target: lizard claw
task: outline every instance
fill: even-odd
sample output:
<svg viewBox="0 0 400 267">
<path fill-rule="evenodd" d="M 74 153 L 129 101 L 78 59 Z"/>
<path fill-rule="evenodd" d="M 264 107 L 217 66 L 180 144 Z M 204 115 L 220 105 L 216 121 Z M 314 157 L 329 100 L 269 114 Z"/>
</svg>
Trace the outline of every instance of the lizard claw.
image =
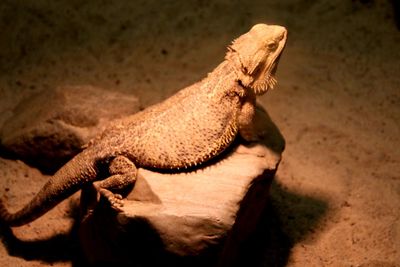
<svg viewBox="0 0 400 267">
<path fill-rule="evenodd" d="M 109 203 L 110 203 L 112 208 L 117 211 L 120 212 L 122 211 L 122 208 L 124 204 L 122 195 L 118 194 L 115 194 L 110 191 L 106 189 L 102 188 L 99 192 L 101 195 L 102 196 L 106 198 Z"/>
<path fill-rule="evenodd" d="M 121 209 L 124 205 L 124 203 L 120 194 L 114 194 L 113 197 L 108 199 L 108 200 L 110 203 L 112 208 L 117 211 L 120 212 L 123 210 Z"/>
<path fill-rule="evenodd" d="M 117 199 L 122 200 L 123 199 L 122 195 L 118 194 L 114 194 L 114 197 Z"/>
<path fill-rule="evenodd" d="M 111 203 L 110 201 L 111 205 L 111 208 L 118 212 L 122 212 L 123 211 L 122 206 L 123 208 L 123 201 L 118 201 L 120 202 L 115 202 Z"/>
</svg>

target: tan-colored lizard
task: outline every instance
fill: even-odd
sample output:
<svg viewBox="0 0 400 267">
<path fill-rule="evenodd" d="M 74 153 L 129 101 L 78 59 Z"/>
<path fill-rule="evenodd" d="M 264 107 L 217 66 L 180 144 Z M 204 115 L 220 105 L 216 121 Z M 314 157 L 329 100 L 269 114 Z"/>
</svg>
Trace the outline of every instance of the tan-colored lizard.
<svg viewBox="0 0 400 267">
<path fill-rule="evenodd" d="M 238 134 L 248 141 L 257 140 L 257 134 L 251 129 L 255 110 L 256 96 L 263 94 L 276 84 L 275 74 L 280 56 L 285 46 L 287 35 L 287 30 L 283 26 L 256 24 L 250 31 L 236 39 L 229 47 L 224 61 L 201 81 L 183 89 L 163 102 L 155 105 L 115 123 L 89 144 L 87 148 L 77 155 L 59 170 L 54 175 L 25 207 L 12 215 L 0 200 L 0 222 L 10 226 L 18 226 L 31 222 L 48 211 L 64 199 L 92 182 L 100 194 L 106 198 L 117 211 L 122 206 L 122 196 L 118 194 L 120 190 L 133 185 L 136 179 L 138 167 L 157 169 L 181 170 L 186 168 L 195 167 L 207 162 L 227 149 Z"/>
</svg>

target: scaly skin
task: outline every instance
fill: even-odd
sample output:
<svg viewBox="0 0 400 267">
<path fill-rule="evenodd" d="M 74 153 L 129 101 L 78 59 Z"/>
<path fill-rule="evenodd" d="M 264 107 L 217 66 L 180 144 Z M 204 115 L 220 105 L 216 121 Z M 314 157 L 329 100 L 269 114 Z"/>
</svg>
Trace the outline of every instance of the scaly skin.
<svg viewBox="0 0 400 267">
<path fill-rule="evenodd" d="M 238 134 L 248 141 L 257 140 L 257 135 L 252 129 L 256 97 L 274 86 L 276 82 L 274 76 L 280 56 L 285 46 L 287 34 L 285 27 L 271 25 L 257 24 L 247 33 L 239 37 L 229 47 L 224 61 L 203 80 L 180 91 L 168 99 L 129 117 L 120 120 L 91 142 L 86 149 L 76 156 L 58 171 L 26 206 L 14 214 L 8 212 L 1 200 L 0 203 L 0 222 L 10 226 L 19 226 L 30 222 L 41 216 L 63 200 L 86 185 L 93 183 L 101 195 L 105 197 L 117 211 L 122 205 L 121 195 L 114 193 L 134 184 L 138 167 L 146 168 L 179 170 L 198 166 L 208 161 L 227 149 Z"/>
</svg>

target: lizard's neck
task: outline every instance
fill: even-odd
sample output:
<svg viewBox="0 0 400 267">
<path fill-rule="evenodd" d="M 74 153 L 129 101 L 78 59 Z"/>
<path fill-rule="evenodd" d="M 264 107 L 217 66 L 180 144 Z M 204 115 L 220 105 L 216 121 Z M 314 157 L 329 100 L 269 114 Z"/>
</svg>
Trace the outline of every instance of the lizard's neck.
<svg viewBox="0 0 400 267">
<path fill-rule="evenodd" d="M 214 94 L 218 92 L 229 90 L 228 88 L 232 86 L 234 83 L 238 83 L 237 76 L 235 71 L 233 67 L 228 60 L 225 60 L 221 63 L 211 72 L 208 75 L 203 81 L 203 86 L 209 93 L 213 92 Z"/>
<path fill-rule="evenodd" d="M 207 76 L 206 81 L 209 84 L 209 87 L 214 87 L 217 91 L 224 90 L 230 90 L 225 86 L 232 86 L 233 83 L 235 83 L 241 87 L 246 94 L 254 95 L 261 95 L 266 93 L 261 91 L 257 94 L 254 89 L 248 86 L 244 85 L 239 78 L 240 76 L 237 69 L 235 68 L 230 60 L 224 60 Z M 210 86 L 211 84 L 214 86 Z"/>
<path fill-rule="evenodd" d="M 232 76 L 235 79 L 237 76 L 235 71 L 230 61 L 226 60 L 223 61 L 207 76 L 212 77 L 216 76 L 220 78 L 225 77 L 227 78 Z"/>
</svg>

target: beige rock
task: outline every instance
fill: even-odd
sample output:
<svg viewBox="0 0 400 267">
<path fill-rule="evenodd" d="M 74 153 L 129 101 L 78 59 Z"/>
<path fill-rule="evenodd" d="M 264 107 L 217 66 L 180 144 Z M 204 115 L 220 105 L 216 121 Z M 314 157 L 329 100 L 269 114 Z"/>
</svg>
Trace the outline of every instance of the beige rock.
<svg viewBox="0 0 400 267">
<path fill-rule="evenodd" d="M 284 141 L 278 130 L 264 111 L 258 108 L 257 115 L 258 132 L 263 135 L 263 140 L 256 144 L 235 144 L 230 151 L 208 165 L 196 171 L 176 173 L 159 173 L 139 168 L 139 177 L 133 190 L 129 195 L 122 212 L 116 215 L 104 205 L 93 207 L 93 191 L 85 190 L 82 194 L 82 208 L 87 214 L 80 227 L 80 237 L 86 257 L 91 264 L 101 262 L 130 264 L 135 263 L 139 266 L 143 264 L 149 265 L 176 260 L 173 264 L 192 259 L 192 263 L 219 262 L 220 266 L 230 266 L 234 260 L 240 244 L 254 231 L 260 215 L 268 199 L 269 187 L 279 163 L 284 146 Z"/>
<path fill-rule="evenodd" d="M 134 96 L 110 91 L 90 86 L 68 86 L 44 91 L 28 99 L 23 100 L 14 110 L 14 115 L 5 122 L 0 133 L 0 138 L 3 149 L 32 164 L 46 171 L 56 170 L 73 156 L 79 152 L 82 146 L 102 130 L 110 120 L 135 113 L 139 110 L 139 100 Z"/>
</svg>

